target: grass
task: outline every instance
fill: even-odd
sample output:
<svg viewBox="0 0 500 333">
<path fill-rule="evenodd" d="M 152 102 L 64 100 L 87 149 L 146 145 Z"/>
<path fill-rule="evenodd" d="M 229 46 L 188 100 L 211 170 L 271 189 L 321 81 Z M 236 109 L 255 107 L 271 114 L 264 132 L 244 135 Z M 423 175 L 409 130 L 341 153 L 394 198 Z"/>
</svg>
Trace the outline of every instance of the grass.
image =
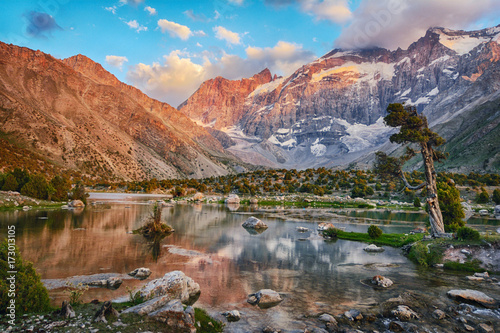
<svg viewBox="0 0 500 333">
<path fill-rule="evenodd" d="M 344 231 L 340 230 L 336 230 L 337 238 L 345 240 L 356 241 L 379 245 L 386 245 L 394 247 L 401 247 L 405 245 L 410 244 L 422 240 L 423 236 L 422 234 L 383 234 L 378 238 L 374 239 L 370 237 L 367 233 L 349 232 Z M 328 234 L 328 232 L 325 233 Z"/>
<path fill-rule="evenodd" d="M 483 272 L 488 271 L 480 267 L 481 262 L 479 260 L 475 259 L 464 263 L 460 263 L 451 261 L 446 261 L 444 264 L 443 268 L 449 270 L 457 271 L 470 272 Z"/>
</svg>

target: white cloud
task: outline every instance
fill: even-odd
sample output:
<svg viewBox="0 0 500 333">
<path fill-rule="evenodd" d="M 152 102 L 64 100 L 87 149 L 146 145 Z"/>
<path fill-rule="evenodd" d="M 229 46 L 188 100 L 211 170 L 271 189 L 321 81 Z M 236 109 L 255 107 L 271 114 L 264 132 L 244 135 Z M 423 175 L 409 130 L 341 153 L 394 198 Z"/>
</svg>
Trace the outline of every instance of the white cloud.
<svg viewBox="0 0 500 333">
<path fill-rule="evenodd" d="M 243 5 L 244 1 L 245 0 L 229 0 L 229 2 L 237 5 L 241 5 L 239 6 Z"/>
<path fill-rule="evenodd" d="M 143 26 L 141 26 L 136 20 L 132 20 L 128 22 L 125 22 L 129 27 L 136 30 L 136 32 L 147 31 L 147 27 Z"/>
<path fill-rule="evenodd" d="M 149 6 L 147 6 L 143 9 L 148 12 L 149 12 L 149 15 L 153 16 L 157 14 L 157 10 L 156 9 Z"/>
<path fill-rule="evenodd" d="M 202 30 L 197 30 L 199 31 L 194 31 L 194 35 L 200 37 L 205 37 L 208 35 Z"/>
<path fill-rule="evenodd" d="M 466 29 L 470 27 L 477 28 L 476 21 L 490 18 L 496 25 L 500 14 L 500 1 L 495 0 L 385 0 L 364 0 L 354 12 L 352 21 L 342 32 L 340 36 L 336 41 L 337 46 L 348 49 L 353 48 L 363 48 L 377 46 L 392 49 L 399 47 L 406 49 L 410 43 L 425 35 L 426 29 L 437 26 L 455 29 Z"/>
<path fill-rule="evenodd" d="M 221 40 L 226 40 L 228 43 L 233 44 L 239 44 L 241 43 L 239 34 L 231 31 L 221 26 L 218 26 L 213 28 L 215 34 L 216 32 L 215 37 Z"/>
<path fill-rule="evenodd" d="M 180 50 L 174 51 L 164 57 L 164 63 L 139 64 L 130 69 L 127 75 L 127 80 L 132 84 L 152 97 L 176 106 L 189 97 L 204 81 L 217 76 L 222 76 L 229 79 L 240 79 L 244 77 L 250 77 L 267 67 L 274 73 L 281 75 L 290 75 L 302 65 L 311 61 L 315 58 L 312 52 L 304 50 L 301 45 L 280 41 L 273 47 L 264 48 L 250 47 L 246 48 L 246 59 L 236 55 L 223 53 L 218 57 L 205 51 L 197 55 L 189 54 Z"/>
<path fill-rule="evenodd" d="M 299 2 L 303 11 L 307 12 L 313 15 L 318 20 L 327 20 L 333 23 L 343 23 L 347 21 L 352 17 L 352 13 L 349 7 L 348 0 L 300 0 Z"/>
<path fill-rule="evenodd" d="M 123 5 L 127 4 L 135 6 L 137 6 L 143 2 L 145 1 L 143 0 L 120 0 L 120 4 Z"/>
<path fill-rule="evenodd" d="M 113 14 L 117 14 L 116 13 L 117 6 L 114 6 L 110 7 L 105 7 L 105 10 L 112 12 Z"/>
<path fill-rule="evenodd" d="M 121 70 L 124 63 L 129 61 L 128 60 L 125 56 L 123 56 L 107 55 L 105 59 L 106 61 L 110 66 L 119 68 Z"/>
<path fill-rule="evenodd" d="M 158 25 L 161 29 L 162 33 L 168 32 L 171 37 L 177 37 L 183 40 L 187 40 L 189 37 L 193 35 L 189 27 L 173 22 L 169 21 L 165 19 L 162 19 L 158 20 Z"/>
</svg>

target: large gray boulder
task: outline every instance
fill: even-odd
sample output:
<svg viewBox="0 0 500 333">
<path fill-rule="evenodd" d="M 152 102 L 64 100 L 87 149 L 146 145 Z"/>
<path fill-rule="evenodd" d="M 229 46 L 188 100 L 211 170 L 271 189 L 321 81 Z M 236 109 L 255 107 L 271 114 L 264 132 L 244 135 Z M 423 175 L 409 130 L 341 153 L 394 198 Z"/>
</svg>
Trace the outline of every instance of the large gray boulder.
<svg viewBox="0 0 500 333">
<path fill-rule="evenodd" d="M 495 206 L 494 210 L 494 214 L 497 219 L 500 219 L 500 205 L 496 205 L 498 206 Z"/>
<path fill-rule="evenodd" d="M 385 250 L 384 248 L 376 246 L 375 244 L 370 244 L 364 248 L 364 251 L 369 252 L 375 253 L 380 252 L 384 252 Z"/>
<path fill-rule="evenodd" d="M 476 290 L 464 289 L 466 290 L 451 290 L 447 292 L 447 295 L 452 298 L 461 301 L 466 301 L 478 304 L 488 308 L 498 308 L 498 301 L 497 301 L 484 293 Z"/>
<path fill-rule="evenodd" d="M 156 279 L 149 282 L 138 291 L 143 298 L 150 299 L 161 296 L 169 295 L 171 300 L 175 299 L 179 299 L 182 303 L 190 305 L 194 304 L 199 297 L 200 293 L 201 293 L 199 284 L 197 283 L 191 278 L 187 276 L 181 271 L 174 271 L 167 273 L 161 278 Z"/>
<path fill-rule="evenodd" d="M 270 289 L 263 289 L 255 293 L 249 295 L 247 302 L 252 305 L 257 305 L 263 309 L 273 307 L 277 305 L 283 301 L 283 299 L 279 293 Z"/>
<path fill-rule="evenodd" d="M 84 207 L 86 205 L 80 200 L 73 200 L 69 202 L 68 205 L 70 207 L 76 208 L 80 207 Z"/>
<path fill-rule="evenodd" d="M 402 321 L 407 321 L 411 319 L 419 319 L 420 317 L 417 313 L 407 306 L 405 305 L 398 305 L 396 308 L 391 311 L 391 314 L 397 318 Z"/>
<path fill-rule="evenodd" d="M 257 218 L 252 216 L 253 217 L 249 217 L 247 220 L 246 219 L 242 225 L 244 228 L 257 229 L 267 229 L 268 227 L 264 222 Z"/>
<path fill-rule="evenodd" d="M 393 285 L 393 281 L 385 277 L 380 275 L 377 275 L 372 278 L 371 283 L 380 287 L 387 288 Z"/>
</svg>

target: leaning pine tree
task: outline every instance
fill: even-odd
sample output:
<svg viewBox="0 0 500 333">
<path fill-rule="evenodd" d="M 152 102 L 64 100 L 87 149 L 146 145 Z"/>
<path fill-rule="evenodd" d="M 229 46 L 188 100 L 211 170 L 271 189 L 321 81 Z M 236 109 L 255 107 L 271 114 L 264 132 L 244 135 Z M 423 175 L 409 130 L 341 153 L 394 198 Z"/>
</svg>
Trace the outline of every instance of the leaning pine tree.
<svg viewBox="0 0 500 333">
<path fill-rule="evenodd" d="M 434 150 L 434 148 L 445 143 L 445 140 L 436 133 L 429 129 L 426 117 L 418 113 L 415 107 L 395 103 L 388 106 L 387 110 L 389 114 L 383 119 L 388 126 L 395 127 L 400 127 L 399 132 L 391 135 L 390 139 L 391 143 L 408 144 L 405 154 L 399 158 L 391 157 L 382 152 L 376 152 L 377 158 L 375 165 L 375 171 L 383 176 L 392 175 L 398 175 L 402 180 L 405 187 L 411 190 L 416 190 L 426 187 L 431 232 L 434 237 L 438 237 L 445 232 L 442 213 L 439 204 L 436 177 L 436 173 L 434 167 L 434 161 L 441 161 L 447 157 L 444 153 Z M 407 180 L 401 166 L 420 152 L 422 156 L 424 165 L 426 182 L 420 184 L 416 186 L 411 186 Z M 419 145 L 420 151 L 414 150 L 411 146 L 413 144 Z"/>
</svg>

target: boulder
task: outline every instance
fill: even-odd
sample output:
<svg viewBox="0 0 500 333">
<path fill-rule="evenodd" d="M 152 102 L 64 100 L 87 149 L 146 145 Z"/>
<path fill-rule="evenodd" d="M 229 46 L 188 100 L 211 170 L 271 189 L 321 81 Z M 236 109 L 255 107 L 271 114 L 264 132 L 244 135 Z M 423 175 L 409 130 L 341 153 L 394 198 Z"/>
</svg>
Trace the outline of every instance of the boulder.
<svg viewBox="0 0 500 333">
<path fill-rule="evenodd" d="M 376 246 L 375 244 L 370 244 L 364 248 L 364 251 L 369 252 L 377 253 L 378 252 L 384 252 L 385 250 L 384 248 Z"/>
<path fill-rule="evenodd" d="M 266 224 L 259 219 L 255 217 L 251 216 L 253 217 L 249 217 L 247 220 L 246 219 L 242 225 L 244 228 L 257 229 L 267 229 L 268 227 Z"/>
<path fill-rule="evenodd" d="M 353 321 L 357 320 L 362 320 L 363 318 L 363 316 L 360 311 L 355 309 L 351 309 L 351 310 L 345 312 L 344 315 L 348 320 Z"/>
<path fill-rule="evenodd" d="M 441 320 L 445 318 L 446 316 L 445 312 L 439 309 L 435 309 L 437 310 L 433 311 L 432 316 L 436 319 Z"/>
<path fill-rule="evenodd" d="M 327 323 L 335 323 L 335 324 L 337 323 L 336 319 L 331 315 L 326 313 L 319 316 L 318 320 Z"/>
<path fill-rule="evenodd" d="M 494 207 L 494 214 L 497 219 L 500 218 L 500 205 L 498 205 Z"/>
<path fill-rule="evenodd" d="M 77 207 L 83 207 L 86 205 L 80 200 L 73 200 L 69 202 L 68 205 L 70 207 L 76 208 Z"/>
<path fill-rule="evenodd" d="M 494 328 L 484 323 L 480 323 L 478 326 L 478 331 L 482 333 L 495 333 Z"/>
<path fill-rule="evenodd" d="M 142 303 L 126 309 L 121 312 L 124 313 L 135 313 L 141 315 L 145 315 L 155 311 L 160 308 L 164 306 L 172 300 L 171 295 L 162 295 L 164 296 L 159 296 Z"/>
<path fill-rule="evenodd" d="M 64 318 L 74 318 L 76 315 L 72 307 L 67 300 L 62 301 L 62 305 L 61 309 L 56 313 L 60 316 Z"/>
<path fill-rule="evenodd" d="M 391 286 L 393 285 L 393 281 L 383 276 L 377 275 L 372 278 L 371 283 L 376 285 L 380 287 L 386 288 Z"/>
<path fill-rule="evenodd" d="M 295 229 L 299 232 L 307 232 L 308 230 L 308 228 L 300 226 L 299 226 Z"/>
<path fill-rule="evenodd" d="M 446 293 L 451 298 L 461 301 L 466 301 L 478 304 L 488 308 L 494 308 L 498 307 L 498 302 L 484 293 L 476 290 L 464 289 L 466 290 L 451 290 Z"/>
<path fill-rule="evenodd" d="M 164 306 L 148 315 L 152 318 L 160 322 L 165 323 L 165 327 L 167 331 L 187 333 L 196 333 L 194 314 L 194 309 L 189 305 L 185 310 L 180 300 L 176 299 L 169 302 Z"/>
<path fill-rule="evenodd" d="M 318 224 L 318 231 L 325 231 L 329 229 L 335 229 L 335 226 L 331 223 L 323 223 L 325 222 Z"/>
<path fill-rule="evenodd" d="M 198 192 L 193 196 L 193 200 L 196 201 L 202 201 L 204 198 L 204 194 L 200 192 Z"/>
<path fill-rule="evenodd" d="M 238 204 L 240 203 L 240 199 L 238 195 L 234 194 L 230 194 L 225 200 L 225 203 L 228 204 Z"/>
<path fill-rule="evenodd" d="M 240 320 L 241 318 L 240 314 L 238 310 L 230 310 L 232 311 L 227 311 L 222 313 L 222 314 L 228 321 L 229 322 L 235 322 Z"/>
<path fill-rule="evenodd" d="M 486 272 L 481 273 L 477 272 L 472 276 L 476 277 L 485 279 L 483 278 L 489 278 L 489 274 L 490 273 Z"/>
<path fill-rule="evenodd" d="M 119 288 L 123 282 L 123 280 L 117 277 L 109 277 L 108 279 L 96 280 L 85 283 L 89 286 L 97 287 L 101 287 L 115 290 Z"/>
<path fill-rule="evenodd" d="M 138 291 L 143 298 L 148 299 L 154 298 L 159 296 L 170 295 L 170 300 L 179 299 L 182 303 L 190 305 L 194 304 L 199 297 L 200 293 L 201 293 L 199 284 L 197 283 L 191 278 L 187 276 L 181 271 L 173 271 L 168 273 L 167 273 L 161 278 L 156 279 L 149 282 Z"/>
<path fill-rule="evenodd" d="M 129 275 L 140 280 L 141 280 L 145 279 L 151 275 L 151 271 L 149 268 L 141 267 L 142 268 L 138 268 L 127 274 Z"/>
<path fill-rule="evenodd" d="M 402 321 L 407 321 L 411 319 L 416 319 L 420 318 L 420 316 L 410 308 L 408 306 L 404 305 L 400 305 L 391 311 L 391 314 L 397 318 Z"/>
<path fill-rule="evenodd" d="M 251 198 L 249 202 L 251 204 L 258 204 L 258 199 L 255 198 Z"/>
<path fill-rule="evenodd" d="M 94 316 L 93 321 L 96 322 L 100 322 L 107 323 L 107 321 L 106 317 L 112 316 L 116 317 L 120 316 L 117 310 L 113 308 L 112 304 L 110 301 L 106 301 L 102 306 L 96 313 Z"/>
<path fill-rule="evenodd" d="M 257 305 L 261 308 L 264 309 L 276 306 L 283 301 L 283 299 L 280 294 L 275 291 L 268 289 L 263 289 L 255 293 L 248 296 L 247 302 L 252 305 Z"/>
<path fill-rule="evenodd" d="M 487 216 L 489 213 L 487 209 L 482 209 L 478 211 L 479 215 L 483 216 Z"/>
</svg>

